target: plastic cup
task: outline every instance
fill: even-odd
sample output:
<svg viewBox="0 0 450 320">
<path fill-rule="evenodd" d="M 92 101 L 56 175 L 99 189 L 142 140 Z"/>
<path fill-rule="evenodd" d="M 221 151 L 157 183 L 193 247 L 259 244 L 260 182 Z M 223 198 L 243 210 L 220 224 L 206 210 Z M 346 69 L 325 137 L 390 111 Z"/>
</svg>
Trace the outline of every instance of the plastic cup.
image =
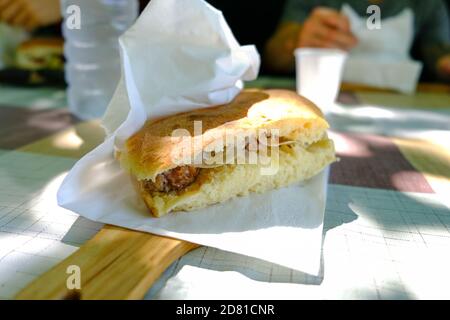
<svg viewBox="0 0 450 320">
<path fill-rule="evenodd" d="M 333 106 L 338 94 L 340 86 L 343 68 L 348 54 L 344 51 L 337 49 L 303 48 L 295 49 L 296 67 L 296 77 L 297 93 L 307 98 L 317 105 L 325 114 L 330 112 Z"/>
</svg>

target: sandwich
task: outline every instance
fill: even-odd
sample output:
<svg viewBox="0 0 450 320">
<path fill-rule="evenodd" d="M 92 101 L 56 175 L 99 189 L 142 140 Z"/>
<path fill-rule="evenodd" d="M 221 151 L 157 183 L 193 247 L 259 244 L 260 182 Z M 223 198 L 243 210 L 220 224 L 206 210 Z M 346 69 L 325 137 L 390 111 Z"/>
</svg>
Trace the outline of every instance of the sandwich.
<svg viewBox="0 0 450 320">
<path fill-rule="evenodd" d="M 20 69 L 32 71 L 45 70 L 63 70 L 64 67 L 63 40 L 59 38 L 33 38 L 21 44 L 16 50 L 16 66 Z"/>
<path fill-rule="evenodd" d="M 333 142 L 327 136 L 328 125 L 321 112 L 313 103 L 291 91 L 285 90 L 243 90 L 231 103 L 182 113 L 154 120 L 147 121 L 143 127 L 126 141 L 123 148 L 116 154 L 122 168 L 128 172 L 137 191 L 153 216 L 160 217 L 170 212 L 195 210 L 223 202 L 235 197 L 264 192 L 304 181 L 316 175 L 328 165 L 336 160 Z"/>
</svg>

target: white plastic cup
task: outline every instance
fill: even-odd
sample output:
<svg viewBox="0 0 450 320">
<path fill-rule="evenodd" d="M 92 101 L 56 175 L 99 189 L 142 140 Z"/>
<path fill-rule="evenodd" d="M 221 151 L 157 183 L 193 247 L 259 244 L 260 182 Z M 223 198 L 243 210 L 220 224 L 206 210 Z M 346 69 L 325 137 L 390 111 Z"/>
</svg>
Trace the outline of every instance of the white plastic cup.
<svg viewBox="0 0 450 320">
<path fill-rule="evenodd" d="M 297 93 L 307 98 L 317 105 L 325 114 L 331 112 L 340 89 L 341 79 L 343 70 L 347 56 L 347 52 L 337 49 L 305 48 L 295 49 L 296 69 L 296 79 Z"/>
</svg>

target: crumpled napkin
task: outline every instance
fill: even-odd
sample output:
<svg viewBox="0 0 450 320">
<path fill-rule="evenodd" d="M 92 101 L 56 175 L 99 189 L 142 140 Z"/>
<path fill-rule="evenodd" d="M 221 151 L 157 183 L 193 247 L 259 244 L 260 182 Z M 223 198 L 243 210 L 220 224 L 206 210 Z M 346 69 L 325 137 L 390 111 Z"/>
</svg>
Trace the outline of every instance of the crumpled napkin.
<svg viewBox="0 0 450 320">
<path fill-rule="evenodd" d="M 414 92 L 418 82 L 422 68 L 422 63 L 411 59 L 409 53 L 413 41 L 414 33 L 414 16 L 412 10 L 408 8 L 404 10 L 397 16 L 384 19 L 381 22 L 381 28 L 370 30 L 367 26 L 367 17 L 360 17 L 349 5 L 344 4 L 341 11 L 349 18 L 352 32 L 358 38 L 359 42 L 357 46 L 351 50 L 347 60 L 343 75 L 343 81 L 347 82 L 363 84 L 380 88 L 393 89 L 405 93 L 410 93 Z"/>
<path fill-rule="evenodd" d="M 122 77 L 104 118 L 104 125 L 109 135 L 103 143 L 77 163 L 64 180 L 58 192 L 58 204 L 92 220 L 179 239 L 259 258 L 316 275 L 319 271 L 323 218 L 325 205 L 327 174 L 322 173 L 304 185 L 298 185 L 263 194 L 257 194 L 236 199 L 200 210 L 166 215 L 161 218 L 153 218 L 135 192 L 127 173 L 122 170 L 113 155 L 115 149 L 121 149 L 127 138 L 140 129 L 146 120 L 180 112 L 229 102 L 241 91 L 243 80 L 253 80 L 257 75 L 260 61 L 259 56 L 254 46 L 239 46 L 221 13 L 202 0 L 152 0 L 135 24 L 120 39 L 122 70 Z"/>
</svg>

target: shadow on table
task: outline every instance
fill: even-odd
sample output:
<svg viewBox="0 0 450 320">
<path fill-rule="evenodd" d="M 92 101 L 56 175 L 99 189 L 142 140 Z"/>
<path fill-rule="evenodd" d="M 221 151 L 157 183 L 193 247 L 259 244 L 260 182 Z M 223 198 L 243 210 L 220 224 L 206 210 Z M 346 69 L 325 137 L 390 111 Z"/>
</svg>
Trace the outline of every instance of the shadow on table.
<svg viewBox="0 0 450 320">
<path fill-rule="evenodd" d="M 68 231 L 61 240 L 64 243 L 75 246 L 80 247 L 86 242 L 96 235 L 102 228 L 104 224 L 97 222 L 92 221 L 81 216 L 79 216 Z"/>
<path fill-rule="evenodd" d="M 448 233 L 445 225 L 439 223 L 439 216 L 450 218 L 450 210 L 434 200 L 435 195 L 429 194 L 411 194 L 373 188 L 365 188 L 336 185 L 331 185 L 328 198 L 328 209 L 325 215 L 324 228 L 324 241 L 330 231 L 337 228 L 345 228 L 337 231 L 340 236 L 348 237 L 349 241 L 359 241 L 363 248 L 375 243 L 383 246 L 387 246 L 385 238 L 407 246 L 422 245 L 415 242 L 423 238 L 411 239 L 407 238 L 412 236 L 411 232 L 421 233 L 424 227 L 429 232 L 432 227 L 435 234 Z M 278 283 L 293 283 L 317 286 L 323 283 L 327 261 L 322 252 L 320 272 L 315 276 L 300 272 L 264 261 L 212 248 L 202 247 L 181 258 L 169 267 L 147 294 L 147 298 L 153 298 L 165 284 L 168 279 L 176 275 L 183 267 L 187 265 L 219 271 L 236 271 L 253 280 Z M 386 278 L 375 278 L 374 274 L 368 272 L 366 280 L 381 281 L 366 288 L 356 288 L 348 293 L 350 299 L 415 299 L 414 293 L 410 291 L 400 279 L 390 279 L 397 274 L 386 274 Z M 340 249 L 344 252 L 351 249 L 344 246 Z M 364 230 L 377 232 L 366 234 Z M 346 265 L 337 266 L 328 266 L 334 268 L 338 268 Z M 348 276 L 352 272 L 347 272 L 344 276 Z M 346 224 L 352 224 L 347 229 Z M 358 251 L 352 251 L 356 256 Z M 424 276 L 429 270 L 424 270 Z M 396 256 L 392 259 L 401 259 Z M 372 256 L 376 260 L 378 256 Z"/>
<path fill-rule="evenodd" d="M 47 137 L 57 132 L 70 127 L 79 121 L 65 109 L 53 109 L 37 110 L 14 107 L 1 107 L 0 127 L 2 131 L 0 139 L 0 148 L 13 150 Z"/>
<path fill-rule="evenodd" d="M 266 282 L 279 283 L 290 283 L 312 285 L 320 285 L 324 279 L 325 261 L 322 250 L 320 261 L 320 269 L 318 275 L 313 275 L 303 272 L 295 270 L 259 259 L 244 256 L 239 254 L 228 252 L 213 248 L 202 247 L 189 253 L 171 265 L 161 276 L 145 297 L 152 299 L 163 288 L 169 278 L 173 277 L 181 270 L 183 266 L 188 265 L 210 269 L 216 271 L 235 271 L 253 280 Z M 337 220 L 325 214 L 323 237 L 325 238 L 326 232 L 341 225 L 355 220 L 358 216 L 352 212 L 350 212 Z"/>
<path fill-rule="evenodd" d="M 346 185 L 360 187 L 373 188 L 406 192 L 412 192 L 433 193 L 433 191 L 423 174 L 416 169 L 400 150 L 397 144 L 387 137 L 360 133 L 339 133 L 333 132 L 330 137 L 335 141 L 336 151 L 340 161 L 331 166 L 330 182 L 334 184 Z M 429 158 L 427 169 L 429 170 L 435 164 L 434 168 L 445 166 L 445 161 L 443 161 L 437 156 L 428 154 L 423 155 Z M 424 151 L 414 149 L 415 155 L 422 155 Z M 436 171 L 432 173 L 436 176 Z"/>
<path fill-rule="evenodd" d="M 367 133 L 387 136 L 408 137 L 420 137 L 429 132 L 445 132 L 450 130 L 450 109 L 444 109 L 432 110 L 391 108 L 374 105 L 348 105 L 344 106 L 336 105 L 332 113 L 326 117 L 334 131 L 335 130 L 344 132 Z"/>
</svg>

